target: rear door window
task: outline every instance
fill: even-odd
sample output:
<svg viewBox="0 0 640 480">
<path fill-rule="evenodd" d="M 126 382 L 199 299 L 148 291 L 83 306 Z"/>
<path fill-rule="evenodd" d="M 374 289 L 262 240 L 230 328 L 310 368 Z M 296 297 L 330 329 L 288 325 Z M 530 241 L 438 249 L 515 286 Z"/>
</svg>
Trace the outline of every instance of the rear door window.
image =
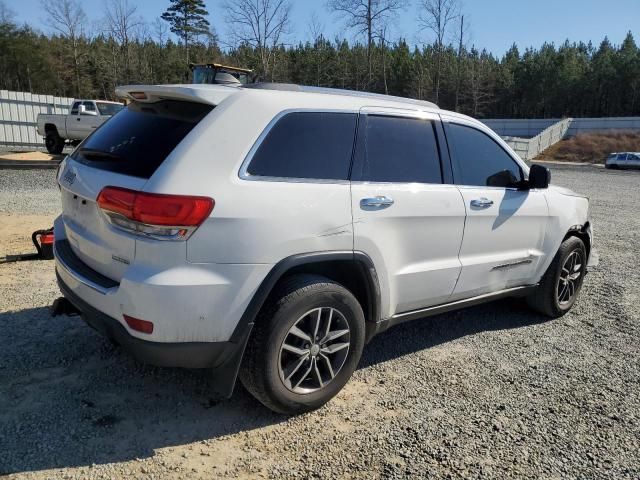
<svg viewBox="0 0 640 480">
<path fill-rule="evenodd" d="M 372 115 L 361 115 L 351 180 L 358 181 L 408 183 L 442 183 L 442 175 L 438 147 L 433 122 L 426 119 L 392 116 Z"/>
<path fill-rule="evenodd" d="M 78 115 L 79 109 L 81 102 L 78 101 L 73 103 L 70 114 L 73 115 Z"/>
<path fill-rule="evenodd" d="M 453 155 L 454 179 L 455 183 L 461 185 L 517 188 L 523 178 L 522 170 L 515 160 L 490 136 L 478 129 L 465 125 L 450 123 L 446 130 L 448 143 Z"/>
<path fill-rule="evenodd" d="M 160 102 L 150 103 L 133 102 L 106 122 L 83 142 L 70 157 L 76 161 L 98 169 L 144 178 L 149 178 L 175 148 L 196 125 L 213 109 L 212 105 L 183 101 L 165 100 Z"/>
<path fill-rule="evenodd" d="M 334 180 L 347 180 L 348 178 L 354 139 L 357 115 L 353 113 L 323 112 L 290 112 L 281 117 L 268 132 L 256 150 L 247 168 L 247 173 L 252 176 L 305 179 Z"/>
</svg>

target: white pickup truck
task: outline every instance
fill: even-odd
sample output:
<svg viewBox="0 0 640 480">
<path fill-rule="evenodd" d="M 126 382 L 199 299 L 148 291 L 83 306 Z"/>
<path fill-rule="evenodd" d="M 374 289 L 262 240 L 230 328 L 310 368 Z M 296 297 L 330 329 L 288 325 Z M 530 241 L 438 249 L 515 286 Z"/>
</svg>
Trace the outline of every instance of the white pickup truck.
<svg viewBox="0 0 640 480">
<path fill-rule="evenodd" d="M 37 128 L 38 134 L 44 137 L 47 150 L 52 154 L 61 154 L 67 140 L 73 145 L 84 139 L 105 121 L 122 109 L 123 105 L 117 102 L 89 100 L 73 100 L 69 114 L 39 114 L 37 118 Z"/>
</svg>

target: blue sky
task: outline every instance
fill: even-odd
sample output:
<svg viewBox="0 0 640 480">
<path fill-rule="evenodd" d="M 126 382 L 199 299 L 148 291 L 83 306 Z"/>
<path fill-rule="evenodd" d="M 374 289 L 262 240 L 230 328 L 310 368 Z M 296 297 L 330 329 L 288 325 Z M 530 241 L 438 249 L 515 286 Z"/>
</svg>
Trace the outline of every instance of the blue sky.
<svg viewBox="0 0 640 480">
<path fill-rule="evenodd" d="M 529 46 L 539 47 L 545 41 L 560 43 L 568 38 L 572 41 L 591 41 L 596 45 L 607 35 L 613 43 L 619 44 L 630 29 L 640 44 L 640 0 L 515 0 L 462 0 L 466 23 L 470 26 L 468 43 L 488 50 L 500 56 L 515 42 L 522 50 Z M 327 36 L 332 39 L 336 34 L 345 35 L 341 22 L 336 16 L 327 12 L 325 0 L 292 0 L 292 30 L 286 40 L 288 44 L 310 38 L 308 26 L 312 13 L 316 12 Z M 428 33 L 419 33 L 415 20 L 418 0 L 410 0 L 413 5 L 400 14 L 392 27 L 392 38 L 404 37 L 412 44 L 431 39 Z M 40 0 L 4 0 L 5 4 L 14 11 L 19 22 L 26 22 L 46 32 L 44 13 L 40 6 Z M 149 22 L 160 15 L 169 4 L 168 0 L 130 0 L 137 8 L 142 17 Z M 211 15 L 209 19 L 220 36 L 224 39 L 226 29 L 221 6 L 223 0 L 204 0 Z M 90 21 L 98 21 L 103 14 L 104 0 L 80 0 Z M 346 33 L 347 38 L 352 38 L 351 33 Z"/>
</svg>

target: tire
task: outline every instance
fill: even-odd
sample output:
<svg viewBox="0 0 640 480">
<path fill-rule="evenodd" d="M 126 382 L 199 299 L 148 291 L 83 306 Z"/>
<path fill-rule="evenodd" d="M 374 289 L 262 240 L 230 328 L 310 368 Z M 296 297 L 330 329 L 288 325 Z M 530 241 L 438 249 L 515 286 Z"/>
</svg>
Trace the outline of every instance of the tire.
<svg viewBox="0 0 640 480">
<path fill-rule="evenodd" d="M 335 396 L 347 382 L 357 367 L 364 346 L 365 334 L 365 320 L 361 306 L 352 293 L 341 285 L 325 277 L 314 275 L 295 275 L 285 280 L 277 289 L 260 313 L 246 349 L 239 375 L 242 384 L 256 399 L 275 412 L 291 415 L 304 413 L 319 408 Z M 315 328 L 318 333 L 316 340 L 311 343 L 299 336 L 301 332 L 291 333 L 294 325 L 305 334 Z M 349 331 L 325 343 L 317 340 L 326 331 L 336 334 Z M 296 354 L 289 351 L 292 347 L 297 349 Z M 320 317 L 319 328 L 314 325 Z M 291 372 L 288 379 L 284 378 Z"/>
<path fill-rule="evenodd" d="M 59 136 L 56 130 L 49 130 L 46 134 L 45 140 L 45 144 L 47 151 L 51 154 L 61 154 L 63 150 L 65 142 L 64 139 Z"/>
<path fill-rule="evenodd" d="M 557 318 L 568 312 L 574 305 L 581 289 L 586 271 L 586 263 L 587 259 L 585 246 L 582 240 L 573 236 L 566 239 L 561 245 L 535 291 L 527 298 L 527 302 L 531 308 L 551 318 Z M 571 261 L 575 258 L 576 262 L 572 265 Z"/>
</svg>

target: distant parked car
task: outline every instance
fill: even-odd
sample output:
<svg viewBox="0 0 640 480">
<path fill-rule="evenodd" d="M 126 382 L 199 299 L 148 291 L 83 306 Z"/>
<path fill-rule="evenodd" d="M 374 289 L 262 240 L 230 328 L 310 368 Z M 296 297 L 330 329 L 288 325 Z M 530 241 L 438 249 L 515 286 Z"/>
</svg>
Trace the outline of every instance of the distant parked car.
<svg viewBox="0 0 640 480">
<path fill-rule="evenodd" d="M 605 164 L 605 168 L 611 169 L 628 168 L 640 168 L 640 152 L 621 152 L 619 153 L 611 153 L 608 157 Z"/>
<path fill-rule="evenodd" d="M 61 114 L 39 114 L 37 118 L 37 132 L 45 138 L 45 146 L 50 154 L 60 154 L 68 140 L 70 144 L 76 144 L 83 140 L 105 121 L 123 108 L 123 104 L 116 102 L 88 100 L 73 100 L 69 115 Z"/>
</svg>

